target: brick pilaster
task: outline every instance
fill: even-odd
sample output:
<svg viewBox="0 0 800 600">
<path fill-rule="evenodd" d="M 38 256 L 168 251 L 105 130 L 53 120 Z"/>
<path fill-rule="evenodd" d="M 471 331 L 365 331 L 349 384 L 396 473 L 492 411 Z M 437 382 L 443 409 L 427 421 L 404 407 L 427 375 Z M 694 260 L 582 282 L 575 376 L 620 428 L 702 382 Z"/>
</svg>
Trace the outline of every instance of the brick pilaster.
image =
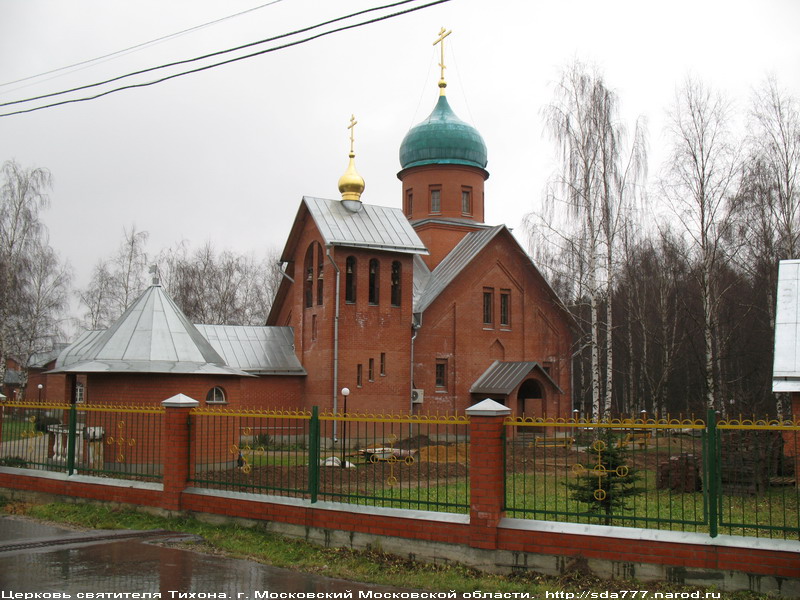
<svg viewBox="0 0 800 600">
<path fill-rule="evenodd" d="M 465 410 L 470 417 L 470 546 L 478 548 L 497 549 L 497 526 L 504 513 L 504 481 L 505 473 L 503 439 L 503 420 L 511 413 L 510 409 L 495 401 L 487 399 Z"/>
<path fill-rule="evenodd" d="M 162 448 L 163 478 L 162 508 L 169 510 L 181 510 L 181 495 L 185 488 L 189 473 L 189 457 L 190 447 L 189 424 L 189 411 L 200 404 L 199 402 L 182 394 L 178 394 L 162 402 L 165 409 L 162 437 L 163 441 Z"/>
</svg>

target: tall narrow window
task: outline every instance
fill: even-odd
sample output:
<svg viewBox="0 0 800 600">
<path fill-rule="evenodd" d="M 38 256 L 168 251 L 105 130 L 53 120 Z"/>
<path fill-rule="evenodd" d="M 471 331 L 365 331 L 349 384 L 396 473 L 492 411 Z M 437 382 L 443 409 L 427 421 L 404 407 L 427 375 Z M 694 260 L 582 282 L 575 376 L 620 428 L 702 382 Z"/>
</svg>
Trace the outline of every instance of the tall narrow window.
<svg viewBox="0 0 800 600">
<path fill-rule="evenodd" d="M 369 262 L 369 304 L 374 305 L 379 304 L 379 261 L 376 259 L 371 259 Z"/>
<path fill-rule="evenodd" d="M 411 217 L 413 210 L 413 190 L 407 190 L 406 195 L 406 216 Z"/>
<path fill-rule="evenodd" d="M 447 359 L 437 359 L 435 367 L 435 384 L 436 388 L 440 388 L 447 389 Z"/>
<path fill-rule="evenodd" d="M 471 188 L 462 188 L 462 214 L 467 215 L 472 215 L 472 193 Z"/>
<path fill-rule="evenodd" d="M 430 189 L 430 213 L 441 213 L 441 189 Z"/>
<path fill-rule="evenodd" d="M 374 366 L 375 368 L 375 363 L 374 358 L 370 358 L 368 362 L 368 377 L 369 381 L 374 381 L 375 377 Z"/>
<path fill-rule="evenodd" d="M 391 306 L 401 306 L 401 263 L 398 261 L 392 261 L 391 284 Z"/>
<path fill-rule="evenodd" d="M 494 322 L 493 308 L 494 296 L 494 292 L 493 288 L 484 288 L 483 295 L 483 321 L 484 325 L 492 326 Z"/>
<path fill-rule="evenodd" d="M 357 387 L 362 387 L 363 383 L 363 365 L 358 363 L 357 368 Z"/>
<path fill-rule="evenodd" d="M 380 375 L 385 376 L 386 374 L 386 353 L 381 353 L 380 356 Z"/>
<path fill-rule="evenodd" d="M 345 301 L 348 303 L 356 303 L 356 267 L 357 265 L 355 257 L 350 256 L 346 258 L 345 275 Z"/>
<path fill-rule="evenodd" d="M 317 315 L 315 314 L 313 315 L 312 316 L 312 325 L 311 338 L 313 342 L 317 339 Z"/>
<path fill-rule="evenodd" d="M 500 295 L 500 325 L 506 327 L 510 326 L 510 290 L 501 290 Z"/>
<path fill-rule="evenodd" d="M 321 244 L 317 244 L 317 270 L 316 274 L 317 304 L 320 305 L 323 303 L 323 293 L 324 289 L 323 285 L 324 283 L 323 278 L 324 256 Z"/>
<path fill-rule="evenodd" d="M 305 258 L 304 267 L 304 299 L 305 307 L 308 308 L 313 305 L 314 275 L 314 242 L 308 248 Z"/>
</svg>

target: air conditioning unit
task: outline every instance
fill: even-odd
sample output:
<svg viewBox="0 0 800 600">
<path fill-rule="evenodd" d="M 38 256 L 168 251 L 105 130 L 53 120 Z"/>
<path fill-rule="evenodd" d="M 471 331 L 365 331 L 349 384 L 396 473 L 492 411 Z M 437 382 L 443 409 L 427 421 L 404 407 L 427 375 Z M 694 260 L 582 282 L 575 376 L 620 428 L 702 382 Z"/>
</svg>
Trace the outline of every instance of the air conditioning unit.
<svg viewBox="0 0 800 600">
<path fill-rule="evenodd" d="M 411 398 L 413 404 L 422 404 L 424 399 L 424 390 L 420 389 L 412 389 Z"/>
</svg>

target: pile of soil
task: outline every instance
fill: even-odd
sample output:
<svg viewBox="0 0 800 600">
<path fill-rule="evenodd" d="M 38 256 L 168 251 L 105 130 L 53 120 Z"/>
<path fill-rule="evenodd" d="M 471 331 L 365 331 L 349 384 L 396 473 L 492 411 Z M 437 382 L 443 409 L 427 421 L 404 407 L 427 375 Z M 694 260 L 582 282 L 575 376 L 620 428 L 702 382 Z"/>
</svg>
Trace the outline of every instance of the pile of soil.
<svg viewBox="0 0 800 600">
<path fill-rule="evenodd" d="M 459 463 L 466 464 L 468 461 L 468 444 L 454 444 L 452 445 L 438 445 L 425 447 L 420 449 L 418 456 L 419 461 L 430 463 Z"/>
</svg>

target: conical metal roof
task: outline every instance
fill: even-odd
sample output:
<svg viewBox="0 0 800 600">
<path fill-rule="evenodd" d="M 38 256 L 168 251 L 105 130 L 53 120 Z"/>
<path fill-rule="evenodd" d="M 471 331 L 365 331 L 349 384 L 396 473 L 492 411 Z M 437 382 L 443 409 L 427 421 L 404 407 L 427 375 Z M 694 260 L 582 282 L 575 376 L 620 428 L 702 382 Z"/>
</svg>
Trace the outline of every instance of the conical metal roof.
<svg viewBox="0 0 800 600">
<path fill-rule="evenodd" d="M 154 373 L 209 374 L 249 376 L 246 372 L 227 366 L 224 360 L 183 313 L 160 285 L 154 284 L 137 299 L 109 329 L 96 336 L 80 357 L 79 362 L 55 370 L 69 372 L 131 372 Z"/>
</svg>

